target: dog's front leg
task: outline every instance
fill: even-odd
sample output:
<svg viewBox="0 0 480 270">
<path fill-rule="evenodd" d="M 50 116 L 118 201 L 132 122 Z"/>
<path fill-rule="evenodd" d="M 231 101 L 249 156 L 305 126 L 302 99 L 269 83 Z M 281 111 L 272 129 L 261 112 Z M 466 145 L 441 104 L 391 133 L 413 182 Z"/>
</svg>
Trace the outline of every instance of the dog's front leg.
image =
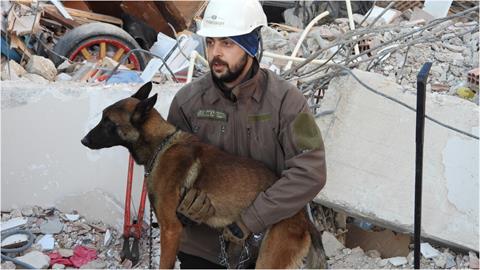
<svg viewBox="0 0 480 270">
<path fill-rule="evenodd" d="M 162 269 L 173 269 L 174 265 L 175 265 L 176 257 L 179 247 L 180 240 L 182 231 L 182 227 L 181 223 L 177 221 L 169 224 L 160 224 L 161 236 L 160 242 L 161 246 L 160 267 Z"/>
</svg>

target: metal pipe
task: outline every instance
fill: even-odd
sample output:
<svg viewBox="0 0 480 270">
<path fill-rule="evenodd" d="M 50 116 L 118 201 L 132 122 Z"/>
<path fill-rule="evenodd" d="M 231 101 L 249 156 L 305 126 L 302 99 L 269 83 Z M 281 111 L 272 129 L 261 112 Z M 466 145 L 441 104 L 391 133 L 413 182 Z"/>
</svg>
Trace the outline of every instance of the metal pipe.
<svg viewBox="0 0 480 270">
<path fill-rule="evenodd" d="M 423 66 L 417 76 L 417 97 L 416 120 L 416 140 L 415 177 L 414 220 L 414 269 L 420 269 L 420 251 L 421 229 L 422 186 L 423 162 L 424 135 L 425 117 L 426 87 L 428 74 L 432 64 L 431 62 L 427 62 Z"/>
<path fill-rule="evenodd" d="M 351 4 L 350 0 L 346 0 L 346 5 L 349 22 L 350 28 L 351 30 L 355 30 L 355 25 L 354 23 L 352 11 Z M 357 42 L 354 47 L 355 55 L 357 55 L 360 53 L 359 50 Z M 353 37 L 352 40 L 355 41 L 356 39 L 356 37 Z"/>
<path fill-rule="evenodd" d="M 302 33 L 302 34 L 293 51 L 291 57 L 296 57 L 297 54 L 304 40 L 313 26 L 314 25 L 321 19 L 329 15 L 329 13 L 330 12 L 326 11 L 320 14 L 311 21 L 306 27 Z M 289 61 L 285 67 L 285 70 L 287 70 L 291 68 L 293 61 Z"/>
<path fill-rule="evenodd" d="M 280 59 L 293 61 L 291 62 L 302 62 L 306 60 L 306 58 L 295 57 L 277 54 L 272 52 L 266 51 L 264 51 L 263 54 L 265 56 Z M 311 63 L 318 64 L 323 64 L 327 62 L 326 60 L 314 59 L 316 60 L 312 60 Z"/>
</svg>

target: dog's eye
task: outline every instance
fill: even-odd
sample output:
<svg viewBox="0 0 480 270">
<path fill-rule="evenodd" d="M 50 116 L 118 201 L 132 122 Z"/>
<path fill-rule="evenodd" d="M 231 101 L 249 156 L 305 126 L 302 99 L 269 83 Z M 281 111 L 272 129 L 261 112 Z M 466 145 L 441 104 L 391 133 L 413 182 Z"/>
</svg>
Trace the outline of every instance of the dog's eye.
<svg viewBox="0 0 480 270">
<path fill-rule="evenodd" d="M 105 128 L 109 129 L 110 130 L 115 130 L 117 126 L 116 125 L 114 122 L 107 118 L 106 117 L 103 121 Z"/>
</svg>

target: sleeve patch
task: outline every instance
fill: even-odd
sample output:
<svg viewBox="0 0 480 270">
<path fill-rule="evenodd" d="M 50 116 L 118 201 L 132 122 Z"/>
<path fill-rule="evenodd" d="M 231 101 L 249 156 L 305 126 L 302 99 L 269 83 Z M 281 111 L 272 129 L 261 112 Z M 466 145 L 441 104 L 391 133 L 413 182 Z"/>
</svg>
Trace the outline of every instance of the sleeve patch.
<svg viewBox="0 0 480 270">
<path fill-rule="evenodd" d="M 320 131 L 315 121 L 313 116 L 309 113 L 301 112 L 296 117 L 293 123 L 293 136 L 295 141 L 296 147 L 302 151 L 316 149 L 322 147 L 322 140 Z"/>
</svg>

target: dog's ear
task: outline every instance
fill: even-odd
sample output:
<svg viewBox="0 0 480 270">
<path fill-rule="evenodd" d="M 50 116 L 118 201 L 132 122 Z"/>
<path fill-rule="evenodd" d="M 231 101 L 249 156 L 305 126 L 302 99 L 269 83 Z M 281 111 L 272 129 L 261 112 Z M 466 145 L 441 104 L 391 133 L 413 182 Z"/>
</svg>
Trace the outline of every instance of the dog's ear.
<svg viewBox="0 0 480 270">
<path fill-rule="evenodd" d="M 151 97 L 147 99 L 143 100 L 137 104 L 133 113 L 131 119 L 132 124 L 137 125 L 142 124 L 146 119 L 148 115 L 153 108 L 157 100 L 157 94 L 156 94 Z"/>
<path fill-rule="evenodd" d="M 132 97 L 140 100 L 144 100 L 149 97 L 148 96 L 152 88 L 152 82 L 150 81 L 146 83 L 145 83 L 136 93 L 131 96 Z"/>
</svg>

